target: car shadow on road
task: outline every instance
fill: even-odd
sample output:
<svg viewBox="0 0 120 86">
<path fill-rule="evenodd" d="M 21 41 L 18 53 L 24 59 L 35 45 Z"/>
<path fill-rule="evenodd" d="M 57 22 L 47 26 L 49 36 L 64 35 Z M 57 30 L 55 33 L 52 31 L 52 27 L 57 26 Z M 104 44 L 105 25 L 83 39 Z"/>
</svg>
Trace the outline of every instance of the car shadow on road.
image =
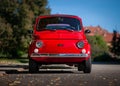
<svg viewBox="0 0 120 86">
<path fill-rule="evenodd" d="M 75 69 L 71 69 L 73 68 L 66 66 L 68 67 L 62 67 L 64 66 L 60 67 L 62 66 L 57 67 L 55 66 L 56 67 L 52 66 L 51 67 L 49 66 L 46 67 L 44 66 L 39 69 L 39 72 L 35 73 L 29 73 L 28 69 L 28 65 L 0 65 L 0 72 L 5 72 L 7 74 L 70 74 L 68 73 L 72 74 L 79 73 L 74 71 L 76 70 Z M 80 73 L 82 74 L 83 73 L 79 72 Z"/>
</svg>

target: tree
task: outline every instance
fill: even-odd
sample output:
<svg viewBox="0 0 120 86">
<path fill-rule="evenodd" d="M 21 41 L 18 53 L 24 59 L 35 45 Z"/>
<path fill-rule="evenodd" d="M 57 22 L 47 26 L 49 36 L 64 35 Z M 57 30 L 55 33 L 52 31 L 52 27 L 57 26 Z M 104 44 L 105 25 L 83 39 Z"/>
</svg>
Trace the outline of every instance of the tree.
<svg viewBox="0 0 120 86">
<path fill-rule="evenodd" d="M 4 36 L 2 36 L 3 34 L 1 31 L 0 38 L 1 38 L 0 43 L 4 43 L 5 41 L 6 40 L 6 41 L 8 45 L 7 47 L 11 49 L 9 50 L 5 51 L 5 47 L 1 46 L 1 53 L 9 53 L 8 55 L 12 57 L 17 57 L 21 55 L 23 50 L 24 51 L 27 52 L 27 50 L 30 38 L 28 35 L 27 30 L 32 28 L 35 18 L 40 15 L 45 15 L 43 14 L 49 15 L 50 13 L 50 7 L 49 9 L 47 0 L 11 0 L 13 1 L 9 0 L 0 0 L 0 17 L 1 21 L 0 22 L 2 25 L 2 27 L 0 27 L 0 30 L 3 31 L 5 30 L 9 32 L 9 33 L 4 34 Z M 10 41 L 7 41 L 7 39 L 4 38 L 9 36 L 6 35 L 11 35 L 8 37 L 11 37 Z M 3 38 L 4 40 L 2 40 Z"/>
<path fill-rule="evenodd" d="M 11 46 L 10 41 L 12 44 L 13 38 L 12 40 L 12 35 L 13 31 L 12 30 L 11 25 L 2 18 L 0 16 L 0 54 L 3 54 L 1 53 L 9 55 L 9 53 L 4 51 L 6 51 L 6 50 L 10 51 L 11 50 Z"/>
<path fill-rule="evenodd" d="M 113 33 L 112 46 L 111 51 L 115 56 L 119 56 L 120 54 L 120 36 L 116 30 L 114 30 Z"/>
</svg>

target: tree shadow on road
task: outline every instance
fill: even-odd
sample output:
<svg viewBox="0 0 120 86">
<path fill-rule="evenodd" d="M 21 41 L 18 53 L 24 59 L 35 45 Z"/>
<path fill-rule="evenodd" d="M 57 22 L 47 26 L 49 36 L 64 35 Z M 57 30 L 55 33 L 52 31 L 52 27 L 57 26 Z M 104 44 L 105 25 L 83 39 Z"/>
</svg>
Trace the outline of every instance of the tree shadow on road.
<svg viewBox="0 0 120 86">
<path fill-rule="evenodd" d="M 68 73 L 66 74 L 71 73 L 75 73 L 71 71 L 40 71 L 36 73 L 29 73 L 29 71 L 24 71 L 12 70 L 6 70 L 6 73 L 9 74 L 64 74 Z"/>
</svg>

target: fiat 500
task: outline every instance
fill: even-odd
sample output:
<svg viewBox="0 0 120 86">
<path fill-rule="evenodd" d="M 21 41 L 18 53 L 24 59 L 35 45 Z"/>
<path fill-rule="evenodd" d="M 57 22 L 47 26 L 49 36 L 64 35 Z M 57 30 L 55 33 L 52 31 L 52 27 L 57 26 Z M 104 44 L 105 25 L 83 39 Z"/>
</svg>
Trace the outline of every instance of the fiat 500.
<svg viewBox="0 0 120 86">
<path fill-rule="evenodd" d="M 29 56 L 29 71 L 30 73 L 34 73 L 39 71 L 39 67 L 44 64 L 65 64 L 76 65 L 78 69 L 78 71 L 82 71 L 85 73 L 90 73 L 91 71 L 91 52 L 90 45 L 86 37 L 86 34 L 91 32 L 88 30 L 84 30 L 82 23 L 82 20 L 78 16 L 70 15 L 56 14 L 58 15 L 46 15 L 37 17 L 36 20 L 34 27 L 34 29 L 32 34 L 33 38 L 31 43 L 29 47 L 28 58 Z"/>
</svg>

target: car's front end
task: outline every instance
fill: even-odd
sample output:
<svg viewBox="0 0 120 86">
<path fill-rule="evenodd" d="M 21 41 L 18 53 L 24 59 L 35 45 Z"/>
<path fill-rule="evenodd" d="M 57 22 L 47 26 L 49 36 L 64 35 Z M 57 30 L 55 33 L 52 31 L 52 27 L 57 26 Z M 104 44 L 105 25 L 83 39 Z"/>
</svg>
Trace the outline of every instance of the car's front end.
<svg viewBox="0 0 120 86">
<path fill-rule="evenodd" d="M 28 53 L 30 61 L 29 63 L 30 67 L 29 69 L 32 73 L 33 72 L 38 70 L 38 65 L 47 64 L 78 64 L 78 70 L 81 70 L 81 65 L 84 65 L 86 61 L 89 61 L 91 57 L 91 54 L 90 45 L 87 40 L 86 38 L 82 24 L 82 22 L 80 18 L 76 16 L 58 15 L 54 15 L 52 16 L 41 16 L 37 18 L 36 23 L 34 27 L 33 40 L 31 44 L 30 45 L 29 49 L 29 53 Z M 90 69 L 88 72 L 89 72 L 92 70 Z M 33 67 L 35 68 L 37 69 L 33 69 Z M 36 66 L 33 66 L 34 65 Z M 84 71 L 84 68 L 83 69 Z"/>
</svg>

